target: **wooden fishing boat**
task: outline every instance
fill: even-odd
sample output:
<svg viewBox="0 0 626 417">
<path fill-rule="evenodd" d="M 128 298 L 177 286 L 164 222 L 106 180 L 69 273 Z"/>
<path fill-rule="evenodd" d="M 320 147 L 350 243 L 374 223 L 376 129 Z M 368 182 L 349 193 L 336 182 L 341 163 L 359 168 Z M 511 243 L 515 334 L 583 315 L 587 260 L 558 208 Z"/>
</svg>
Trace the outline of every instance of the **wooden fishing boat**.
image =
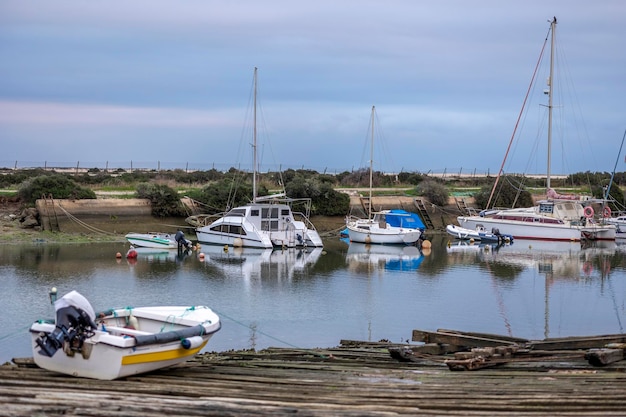
<svg viewBox="0 0 626 417">
<path fill-rule="evenodd" d="M 30 328 L 35 363 L 41 368 L 69 375 L 105 380 L 111 380 L 164 368 L 188 360 L 201 350 L 221 326 L 219 317 L 207 306 L 165 306 L 113 309 L 96 314 L 87 299 L 77 292 L 73 291 L 55 301 L 56 320 L 37 320 Z"/>
</svg>

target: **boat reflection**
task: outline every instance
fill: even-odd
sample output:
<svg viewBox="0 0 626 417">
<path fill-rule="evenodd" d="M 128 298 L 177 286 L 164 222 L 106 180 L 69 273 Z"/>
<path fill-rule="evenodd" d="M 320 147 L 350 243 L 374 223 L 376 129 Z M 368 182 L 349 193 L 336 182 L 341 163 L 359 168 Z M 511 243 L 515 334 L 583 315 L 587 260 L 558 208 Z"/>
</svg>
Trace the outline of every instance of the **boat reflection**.
<svg viewBox="0 0 626 417">
<path fill-rule="evenodd" d="M 609 241 L 587 242 L 566 242 L 519 240 L 512 244 L 498 247 L 494 250 L 488 251 L 481 254 L 481 258 L 489 266 L 505 265 L 517 267 L 521 269 L 533 269 L 553 280 L 558 279 L 572 279 L 600 274 L 604 276 L 610 272 L 610 256 L 616 252 L 616 242 Z"/>
<path fill-rule="evenodd" d="M 309 267 L 314 265 L 322 254 L 323 248 L 319 247 L 311 248 L 260 249 L 256 248 L 247 248 L 211 245 L 204 245 L 199 251 L 199 256 L 206 266 L 218 268 L 225 274 L 229 276 L 240 276 L 246 280 L 261 279 L 291 280 L 296 273 L 305 271 Z"/>
<path fill-rule="evenodd" d="M 144 247 L 136 247 L 131 249 L 137 253 L 135 258 L 130 257 L 126 259 L 130 265 L 134 265 L 138 262 L 142 261 L 153 262 L 180 262 L 186 259 L 192 252 L 189 250 L 180 251 L 176 249 L 150 248 Z"/>
<path fill-rule="evenodd" d="M 354 242 L 350 242 L 346 257 L 346 261 L 350 270 L 357 271 L 365 271 L 370 272 L 375 270 L 384 271 L 412 271 L 418 269 L 423 260 L 423 255 L 416 246 L 390 245 L 372 245 Z"/>
</svg>

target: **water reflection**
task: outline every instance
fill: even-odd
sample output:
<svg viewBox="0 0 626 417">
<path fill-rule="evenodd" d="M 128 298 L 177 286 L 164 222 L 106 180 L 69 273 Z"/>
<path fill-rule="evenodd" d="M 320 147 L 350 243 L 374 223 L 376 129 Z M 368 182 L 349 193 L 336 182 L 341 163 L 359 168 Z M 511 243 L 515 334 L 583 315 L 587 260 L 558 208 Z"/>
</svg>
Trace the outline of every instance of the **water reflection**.
<svg viewBox="0 0 626 417">
<path fill-rule="evenodd" d="M 175 251 L 163 253 L 140 253 L 135 262 L 116 258 L 116 252 L 125 254 L 128 247 L 126 243 L 0 245 L 0 301 L 8 313 L 0 334 L 0 361 L 30 352 L 27 330 L 32 320 L 53 315 L 53 310 L 47 301 L 49 288 L 56 286 L 61 294 L 74 289 L 85 295 L 96 309 L 144 305 L 209 305 L 224 318 L 222 332 L 211 341 L 209 349 L 222 350 L 289 344 L 300 347 L 336 346 L 341 339 L 400 341 L 410 339 L 412 329 L 434 330 L 443 328 L 535 338 L 620 333 L 626 318 L 626 245 L 619 243 L 593 244 L 517 241 L 509 245 L 469 245 L 451 241 L 447 236 L 434 236 L 430 252 L 421 252 L 414 247 L 349 244 L 336 239 L 326 240 L 324 249 L 252 250 L 205 246 L 200 250 L 181 256 Z"/>
<path fill-rule="evenodd" d="M 414 271 L 418 269 L 424 258 L 422 253 L 416 246 L 388 245 L 374 245 L 352 242 L 347 242 L 348 246 L 346 261 L 349 270 L 356 272 L 368 273 L 390 271 Z"/>
<path fill-rule="evenodd" d="M 253 248 L 237 248 L 212 245 L 205 245 L 200 250 L 199 256 L 206 268 L 211 268 L 223 275 L 233 278 L 242 278 L 245 283 L 249 284 L 254 280 L 291 281 L 296 273 L 303 273 L 310 267 L 316 264 L 322 253 L 323 249 L 318 247 L 314 248 L 257 249 Z"/>
</svg>

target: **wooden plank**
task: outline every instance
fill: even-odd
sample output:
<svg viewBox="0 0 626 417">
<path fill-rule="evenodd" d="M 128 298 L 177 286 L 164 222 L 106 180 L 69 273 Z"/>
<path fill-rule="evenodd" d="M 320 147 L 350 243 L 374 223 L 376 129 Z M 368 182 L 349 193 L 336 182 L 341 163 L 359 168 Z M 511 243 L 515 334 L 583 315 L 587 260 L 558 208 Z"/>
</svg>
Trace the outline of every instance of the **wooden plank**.
<svg viewBox="0 0 626 417">
<path fill-rule="evenodd" d="M 481 338 L 487 339 L 491 339 L 502 340 L 514 343 L 521 344 L 527 343 L 529 340 L 527 339 L 510 336 L 494 334 L 473 332 L 465 332 L 456 330 L 444 329 L 437 329 L 437 333 L 455 334 Z"/>
<path fill-rule="evenodd" d="M 619 334 L 617 335 L 596 336 L 590 337 L 578 337 L 558 338 L 546 339 L 542 341 L 529 341 L 527 345 L 529 349 L 551 350 L 574 349 L 585 349 L 602 348 L 611 343 L 626 343 L 626 334 Z"/>
<path fill-rule="evenodd" d="M 605 366 L 615 362 L 622 361 L 625 357 L 624 353 L 624 349 L 612 349 L 604 348 L 602 349 L 592 349 L 585 354 L 585 358 L 591 365 L 596 366 Z"/>
<path fill-rule="evenodd" d="M 419 330 L 413 330 L 412 337 L 412 341 L 428 343 L 441 343 L 471 348 L 472 347 L 486 347 L 490 346 L 495 347 L 515 344 L 512 341 L 481 337 L 476 337 L 462 334 L 452 333 L 431 332 Z"/>
</svg>

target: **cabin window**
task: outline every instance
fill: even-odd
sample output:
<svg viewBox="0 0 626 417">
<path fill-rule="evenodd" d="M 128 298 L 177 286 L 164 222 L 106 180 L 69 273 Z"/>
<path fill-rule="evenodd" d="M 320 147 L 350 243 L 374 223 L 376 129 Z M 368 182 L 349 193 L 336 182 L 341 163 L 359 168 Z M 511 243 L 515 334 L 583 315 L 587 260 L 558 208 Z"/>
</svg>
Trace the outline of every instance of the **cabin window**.
<svg viewBox="0 0 626 417">
<path fill-rule="evenodd" d="M 552 214 L 554 206 L 551 204 L 540 204 L 539 209 L 540 213 L 548 214 Z"/>
<path fill-rule="evenodd" d="M 233 209 L 226 214 L 229 216 L 238 216 L 242 217 L 245 216 L 245 209 Z"/>
<path fill-rule="evenodd" d="M 262 220 L 261 225 L 261 230 L 266 231 L 278 231 L 279 229 L 279 224 L 278 220 Z"/>
<path fill-rule="evenodd" d="M 259 215 L 259 210 L 257 209 L 251 209 L 250 212 L 250 216 L 258 217 Z"/>
<path fill-rule="evenodd" d="M 239 235 L 245 235 L 246 233 L 242 226 L 238 225 L 230 225 L 229 233 Z"/>
<path fill-rule="evenodd" d="M 277 207 L 271 209 L 271 218 L 274 219 L 278 218 L 279 216 L 279 211 Z"/>
<path fill-rule="evenodd" d="M 291 211 L 287 208 L 283 208 L 282 210 L 281 208 L 281 216 L 289 216 L 290 212 Z"/>
</svg>

